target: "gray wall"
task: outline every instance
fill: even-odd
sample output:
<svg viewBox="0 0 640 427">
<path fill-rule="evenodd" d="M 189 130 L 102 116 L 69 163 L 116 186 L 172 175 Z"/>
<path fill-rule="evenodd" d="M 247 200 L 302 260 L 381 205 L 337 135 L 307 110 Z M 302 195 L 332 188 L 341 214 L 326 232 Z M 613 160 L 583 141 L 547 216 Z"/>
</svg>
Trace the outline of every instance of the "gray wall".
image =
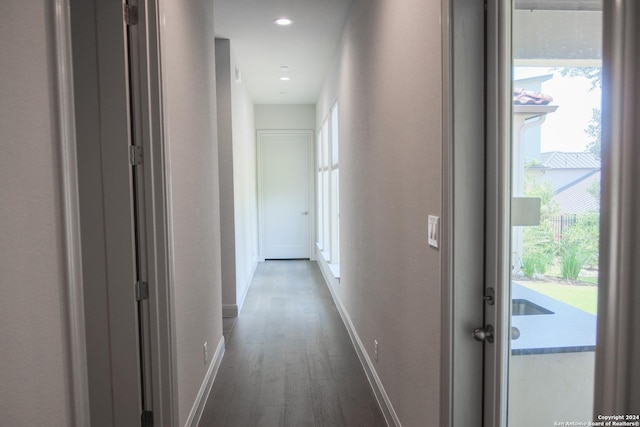
<svg viewBox="0 0 640 427">
<path fill-rule="evenodd" d="M 56 89 L 51 2 L 40 0 L 28 2 L 5 0 L 0 9 L 0 144 L 0 272 L 0 424 L 10 426 L 46 425 L 55 426 L 72 426 L 69 376 L 67 371 L 68 353 L 64 319 L 66 311 L 63 302 L 65 297 L 64 246 L 59 156 L 61 142 L 56 136 Z"/>
<path fill-rule="evenodd" d="M 233 141 L 234 195 L 236 247 L 236 293 L 237 303 L 240 310 L 243 303 L 258 262 L 258 212 L 257 189 L 257 153 L 254 105 L 243 82 L 236 82 L 234 74 L 237 66 L 232 45 L 231 50 L 231 80 Z"/>
<path fill-rule="evenodd" d="M 253 103 L 241 78 L 238 82 L 235 75 L 238 68 L 230 41 L 226 39 L 216 39 L 216 77 L 217 93 L 221 210 L 222 262 L 222 292 L 223 316 L 234 316 L 240 310 L 258 261 L 257 178 L 256 151 L 256 135 L 254 123 L 254 108 Z"/>
<path fill-rule="evenodd" d="M 219 193 L 217 132 L 216 119 L 213 8 L 211 0 L 200 0 L 185 2 L 162 0 L 159 7 L 163 22 L 160 38 L 162 59 L 165 132 L 166 143 L 169 147 L 170 165 L 169 177 L 171 190 L 173 269 L 175 305 L 175 326 L 177 357 L 176 366 L 180 426 L 184 424 L 193 406 L 208 368 L 203 359 L 203 343 L 207 342 L 211 356 L 222 337 Z"/>
<path fill-rule="evenodd" d="M 236 290 L 236 254 L 235 221 L 233 166 L 233 121 L 231 91 L 232 77 L 230 43 L 229 39 L 215 39 L 216 71 L 216 90 L 218 151 L 220 198 L 220 206 L 221 246 L 222 250 L 221 259 L 222 295 L 223 315 L 227 317 L 234 317 L 238 312 Z"/>
<path fill-rule="evenodd" d="M 372 360 L 374 339 L 379 342 L 379 360 L 375 367 L 403 427 L 439 425 L 440 383 L 441 285 L 440 253 L 427 245 L 427 215 L 441 215 L 442 158 L 441 69 L 441 5 L 439 1 L 430 1 L 356 0 L 352 6 L 334 67 L 330 72 L 317 106 L 318 127 L 336 98 L 339 106 L 340 146 L 341 281 L 337 292 Z"/>
<path fill-rule="evenodd" d="M 259 130 L 308 130 L 317 128 L 315 120 L 316 109 L 314 105 L 298 104 L 283 105 L 283 104 L 261 104 L 255 106 L 255 127 Z"/>
</svg>

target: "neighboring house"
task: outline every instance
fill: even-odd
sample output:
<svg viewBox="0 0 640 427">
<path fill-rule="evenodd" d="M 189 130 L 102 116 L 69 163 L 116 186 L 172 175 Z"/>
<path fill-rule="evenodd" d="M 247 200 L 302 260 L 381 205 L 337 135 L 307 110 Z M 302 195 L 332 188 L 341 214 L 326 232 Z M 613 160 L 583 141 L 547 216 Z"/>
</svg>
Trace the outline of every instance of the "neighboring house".
<svg viewBox="0 0 640 427">
<path fill-rule="evenodd" d="M 578 214 L 598 209 L 599 205 L 598 199 L 589 191 L 600 181 L 600 160 L 590 153 L 586 152 L 574 152 L 570 153 L 554 151 L 540 154 L 540 163 L 530 166 L 526 173 L 540 183 L 549 183 L 554 193 L 554 200 L 558 203 L 561 214 Z"/>
</svg>

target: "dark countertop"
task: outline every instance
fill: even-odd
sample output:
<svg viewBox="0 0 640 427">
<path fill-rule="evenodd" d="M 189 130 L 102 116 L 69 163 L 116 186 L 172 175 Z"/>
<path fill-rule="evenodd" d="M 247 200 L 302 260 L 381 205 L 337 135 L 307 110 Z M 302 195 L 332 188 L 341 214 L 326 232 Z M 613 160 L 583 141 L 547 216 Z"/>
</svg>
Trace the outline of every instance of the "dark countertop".
<svg viewBox="0 0 640 427">
<path fill-rule="evenodd" d="M 578 352 L 594 351 L 596 340 L 596 316 L 576 308 L 518 284 L 513 283 L 512 290 L 512 300 L 525 300 L 554 313 L 548 314 L 516 315 L 512 316 L 512 325 L 520 330 L 519 338 L 511 341 L 512 355 Z"/>
</svg>

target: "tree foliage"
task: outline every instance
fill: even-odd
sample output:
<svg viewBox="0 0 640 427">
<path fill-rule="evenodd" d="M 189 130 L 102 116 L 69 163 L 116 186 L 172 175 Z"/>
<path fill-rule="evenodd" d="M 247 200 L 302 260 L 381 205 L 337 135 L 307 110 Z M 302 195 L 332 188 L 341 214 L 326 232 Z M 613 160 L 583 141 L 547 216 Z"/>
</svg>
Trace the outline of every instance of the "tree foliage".
<svg viewBox="0 0 640 427">
<path fill-rule="evenodd" d="M 600 89 L 602 86 L 602 67 L 563 67 L 559 69 L 559 73 L 564 77 L 583 77 L 589 80 L 591 84 L 590 90 Z"/>
<path fill-rule="evenodd" d="M 579 215 L 575 224 L 567 229 L 563 234 L 559 253 L 561 261 L 562 273 L 564 278 L 575 280 L 584 265 L 594 266 L 598 265 L 599 223 L 599 215 L 594 212 Z"/>
<path fill-rule="evenodd" d="M 545 274 L 549 266 L 553 263 L 557 250 L 557 245 L 553 228 L 551 222 L 551 216 L 559 213 L 559 208 L 557 204 L 553 199 L 554 193 L 549 183 L 541 183 L 535 180 L 532 176 L 525 174 L 525 195 L 529 197 L 536 197 L 540 198 L 541 204 L 541 220 L 539 226 L 533 226 L 525 227 L 523 233 L 522 271 L 528 277 L 533 277 L 535 273 Z M 534 164 L 529 164 L 528 167 L 532 166 Z"/>
<path fill-rule="evenodd" d="M 590 137 L 590 141 L 587 145 L 587 150 L 600 160 L 601 156 L 601 110 L 598 108 L 593 108 L 592 111 L 592 117 L 590 121 L 585 130 L 585 133 Z"/>
</svg>

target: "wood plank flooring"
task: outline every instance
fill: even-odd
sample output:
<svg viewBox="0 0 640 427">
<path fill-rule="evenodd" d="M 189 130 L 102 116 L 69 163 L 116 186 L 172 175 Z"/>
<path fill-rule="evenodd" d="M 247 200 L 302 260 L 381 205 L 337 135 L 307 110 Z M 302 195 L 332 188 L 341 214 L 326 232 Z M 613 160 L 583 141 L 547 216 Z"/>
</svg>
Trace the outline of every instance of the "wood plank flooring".
<svg viewBox="0 0 640 427">
<path fill-rule="evenodd" d="M 298 427 L 311 426 L 370 427 L 387 426 L 341 319 L 316 263 L 307 261 L 268 261 L 259 265 L 241 313 L 230 332 L 226 344 L 226 351 L 204 411 L 200 427 L 272 427 L 285 426 Z"/>
</svg>

